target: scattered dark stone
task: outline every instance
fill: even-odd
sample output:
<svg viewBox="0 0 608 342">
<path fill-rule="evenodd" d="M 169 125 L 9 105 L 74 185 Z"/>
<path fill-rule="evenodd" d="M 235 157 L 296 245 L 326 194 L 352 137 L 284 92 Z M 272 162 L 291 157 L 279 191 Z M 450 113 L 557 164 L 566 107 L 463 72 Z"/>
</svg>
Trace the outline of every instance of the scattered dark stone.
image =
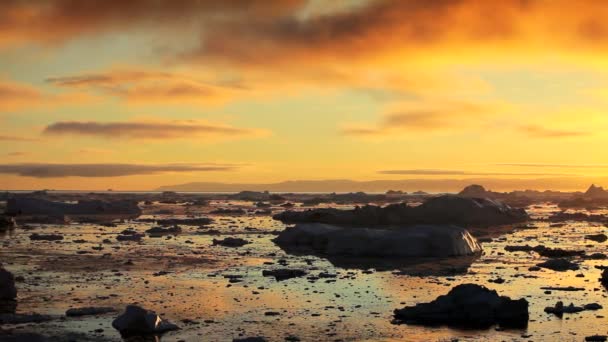
<svg viewBox="0 0 608 342">
<path fill-rule="evenodd" d="M 591 335 L 593 336 L 589 336 L 585 337 L 585 341 L 588 342 L 603 342 L 608 341 L 608 336 L 606 335 Z"/>
<path fill-rule="evenodd" d="M 595 310 L 599 310 L 603 308 L 603 306 L 597 303 L 589 303 L 591 304 L 587 304 L 582 307 L 586 310 L 595 311 Z"/>
<path fill-rule="evenodd" d="M 0 314 L 0 324 L 16 324 L 35 323 L 39 323 L 49 321 L 53 319 L 53 317 L 48 315 L 44 315 L 35 313 L 29 314 L 20 314 L 7 313 L 3 314 Z"/>
<path fill-rule="evenodd" d="M 29 236 L 30 240 L 34 240 L 37 241 L 39 240 L 44 241 L 57 241 L 62 240 L 65 238 L 61 235 L 57 234 L 42 234 L 34 233 Z"/>
<path fill-rule="evenodd" d="M 10 331 L 5 334 L 1 329 L 0 332 L 0 340 L 3 342 L 46 342 L 49 340 L 45 336 L 35 333 L 25 333 Z"/>
<path fill-rule="evenodd" d="M 577 270 L 579 269 L 579 265 L 571 262 L 569 260 L 561 258 L 557 258 L 555 259 L 550 259 L 542 263 L 537 264 L 536 266 L 543 268 L 551 269 L 551 270 L 563 272 L 564 271 L 573 270 Z"/>
<path fill-rule="evenodd" d="M 168 331 L 180 329 L 176 325 L 162 319 L 155 313 L 135 305 L 128 305 L 126 308 L 124 313 L 119 316 L 112 322 L 112 326 L 124 336 L 150 335 L 163 333 Z"/>
<path fill-rule="evenodd" d="M 544 247 L 540 248 L 536 248 L 533 250 L 543 257 L 554 258 L 561 258 L 568 257 L 581 256 L 585 254 L 585 251 L 581 250 L 566 250 L 559 248 L 553 248 Z"/>
<path fill-rule="evenodd" d="M 263 337 L 247 337 L 245 338 L 236 338 L 231 341 L 235 342 L 267 342 L 267 340 Z"/>
<path fill-rule="evenodd" d="M 110 307 L 83 307 L 81 308 L 72 308 L 67 310 L 65 314 L 69 317 L 74 317 L 92 315 L 99 315 L 108 313 L 113 312 L 117 311 L 116 310 Z"/>
<path fill-rule="evenodd" d="M 584 257 L 585 259 L 598 260 L 606 259 L 607 257 L 607 255 L 603 253 L 592 253 L 594 254 L 587 255 Z"/>
<path fill-rule="evenodd" d="M 174 226 L 169 228 L 161 227 L 154 227 L 147 230 L 145 231 L 151 236 L 160 236 L 170 234 L 178 234 L 182 232 L 182 230 L 180 226 L 174 225 Z"/>
<path fill-rule="evenodd" d="M 586 289 L 578 287 L 569 286 L 567 287 L 542 287 L 540 288 L 544 290 L 557 291 L 583 291 Z"/>
<path fill-rule="evenodd" d="M 571 303 L 570 305 L 566 306 L 565 307 L 563 303 L 564 302 L 560 301 L 556 303 L 554 307 L 547 307 L 543 310 L 547 313 L 554 314 L 559 317 L 562 318 L 564 313 L 577 313 L 585 310 L 583 307 L 575 306 Z"/>
<path fill-rule="evenodd" d="M 247 244 L 250 244 L 251 242 L 244 239 L 228 237 L 222 240 L 218 239 L 213 239 L 212 242 L 213 245 L 220 245 L 226 247 L 241 247 Z"/>
<path fill-rule="evenodd" d="M 602 243 L 608 240 L 608 236 L 605 234 L 600 233 L 600 234 L 585 235 L 585 239 L 590 240 L 597 242 Z"/>
<path fill-rule="evenodd" d="M 529 319 L 528 302 L 524 299 L 512 300 L 508 297 L 498 295 L 497 292 L 476 284 L 463 284 L 455 287 L 446 295 L 441 296 L 429 303 L 420 303 L 413 306 L 394 310 L 395 323 L 417 324 L 424 325 L 444 325 L 468 328 L 488 328 L 493 325 L 497 324 L 502 327 L 509 328 L 526 328 Z"/>
<path fill-rule="evenodd" d="M 115 238 L 119 241 L 134 241 L 138 242 L 142 240 L 144 236 L 144 234 L 134 233 L 136 234 L 120 235 L 119 235 Z"/>
<path fill-rule="evenodd" d="M 280 281 L 292 278 L 305 276 L 307 274 L 304 270 L 294 269 L 278 269 L 274 270 L 264 270 L 262 274 L 266 277 L 275 277 L 276 281 Z"/>
<path fill-rule="evenodd" d="M 227 215 L 242 215 L 246 214 L 246 210 L 238 208 L 234 209 L 228 208 L 219 208 L 210 212 L 210 214 Z"/>
<path fill-rule="evenodd" d="M 202 226 L 211 224 L 214 221 L 210 218 L 203 217 L 199 218 L 182 218 L 162 219 L 156 220 L 156 223 L 163 226 L 185 225 L 190 226 Z"/>
</svg>

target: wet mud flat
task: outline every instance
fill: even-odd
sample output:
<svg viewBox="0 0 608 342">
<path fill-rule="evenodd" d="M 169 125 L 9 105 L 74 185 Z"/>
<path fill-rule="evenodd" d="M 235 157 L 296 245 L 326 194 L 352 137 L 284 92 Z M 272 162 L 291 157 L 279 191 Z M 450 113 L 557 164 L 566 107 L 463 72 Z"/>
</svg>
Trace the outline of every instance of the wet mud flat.
<svg viewBox="0 0 608 342">
<path fill-rule="evenodd" d="M 608 324 L 605 309 L 588 310 L 559 317 L 543 310 L 559 301 L 582 306 L 593 302 L 607 307 L 607 290 L 598 282 L 602 271 L 595 266 L 608 266 L 608 260 L 574 257 L 570 259 L 580 269 L 561 272 L 535 266 L 549 259 L 533 251 L 507 251 L 506 246 L 540 245 L 568 250 L 584 250 L 587 255 L 606 252 L 606 244 L 585 239 L 587 235 L 607 233 L 608 229 L 599 223 L 566 221 L 559 225 L 545 221 L 535 220 L 507 234 L 510 229 L 494 229 L 481 240 L 482 256 L 445 259 L 387 260 L 361 259 L 329 259 L 318 256 L 288 254 L 271 241 L 276 234 L 289 226 L 271 218 L 271 214 L 253 213 L 257 208 L 249 202 L 220 202 L 198 210 L 176 211 L 176 206 L 156 204 L 142 216 L 168 219 L 197 214 L 212 218 L 214 223 L 202 226 L 181 225 L 181 232 L 153 237 L 145 231 L 156 225 L 149 222 L 127 221 L 112 227 L 96 224 L 28 224 L 1 237 L 0 257 L 5 268 L 18 276 L 18 313 L 38 313 L 52 316 L 52 320 L 40 323 L 2 324 L 2 329 L 20 333 L 33 332 L 48 336 L 51 341 L 122 341 L 122 337 L 111 325 L 113 319 L 129 304 L 135 303 L 155 312 L 179 326 L 180 330 L 168 332 L 161 337 L 161 341 L 230 341 L 235 338 L 263 336 L 270 341 L 298 340 L 307 341 L 448 341 L 454 339 L 465 341 L 583 341 L 586 336 L 608 334 Z M 441 326 L 433 327 L 393 323 L 393 309 L 430 301 L 463 283 L 481 284 L 511 298 L 525 298 L 530 304 L 530 321 L 526 329 L 502 329 L 464 330 Z M 66 310 L 74 307 L 113 307 L 117 312 L 81 317 L 65 317 Z M 536 205 L 526 208 L 534 219 L 539 219 L 558 209 L 554 206 Z M 265 274 L 280 269 L 302 270 L 304 274 L 283 280 Z M 119 241 L 115 238 L 128 227 L 143 235 L 141 241 Z M 240 247 L 230 247 L 214 244 L 213 239 L 244 238 L 248 243 Z M 31 240 L 30 234 L 60 234 L 64 239 L 55 241 Z M 246 208 L 246 214 L 210 214 L 215 208 Z M 547 290 L 546 287 L 561 288 L 571 287 L 579 290 Z"/>
</svg>

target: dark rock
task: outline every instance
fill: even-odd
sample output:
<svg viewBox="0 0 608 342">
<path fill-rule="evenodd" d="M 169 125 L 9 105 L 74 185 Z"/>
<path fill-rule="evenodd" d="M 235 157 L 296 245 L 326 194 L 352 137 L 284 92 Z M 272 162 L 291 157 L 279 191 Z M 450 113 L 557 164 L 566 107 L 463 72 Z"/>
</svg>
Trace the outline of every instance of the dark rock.
<svg viewBox="0 0 608 342">
<path fill-rule="evenodd" d="M 203 217 L 199 218 L 182 218 L 162 219 L 156 220 L 156 223 L 163 226 L 185 225 L 190 226 L 199 226 L 211 224 L 214 221 L 210 218 Z"/>
<path fill-rule="evenodd" d="M 585 337 L 585 341 L 588 342 L 603 342 L 608 341 L 608 336 L 606 335 L 591 335 L 593 336 L 589 336 Z"/>
<path fill-rule="evenodd" d="M 604 269 L 603 269 L 600 280 L 601 284 L 608 288 L 608 268 Z"/>
<path fill-rule="evenodd" d="M 564 306 L 563 302 L 561 301 L 560 301 L 556 303 L 554 307 L 547 307 L 543 310 L 547 313 L 554 314 L 559 317 L 561 318 L 562 317 L 564 313 L 577 313 L 585 310 L 583 307 L 575 306 L 572 303 L 568 306 Z"/>
<path fill-rule="evenodd" d="M 178 234 L 182 232 L 182 228 L 176 225 L 174 226 L 169 228 L 159 227 L 154 227 L 147 230 L 146 231 L 149 235 L 154 236 L 159 236 L 171 234 Z"/>
<path fill-rule="evenodd" d="M 235 342 L 267 342 L 267 340 L 263 337 L 247 337 L 245 338 L 236 338 L 231 341 Z"/>
<path fill-rule="evenodd" d="M 46 342 L 49 340 L 45 336 L 35 333 L 24 333 L 11 331 L 5 334 L 0 329 L 0 341 L 5 342 Z"/>
<path fill-rule="evenodd" d="M 262 274 L 266 277 L 275 277 L 276 281 L 280 281 L 292 278 L 305 276 L 307 274 L 304 270 L 296 269 L 278 269 L 274 270 L 264 270 Z"/>
<path fill-rule="evenodd" d="M 128 305 L 126 308 L 124 313 L 119 316 L 112 322 L 112 326 L 124 336 L 149 335 L 160 334 L 168 331 L 180 329 L 176 325 L 162 319 L 155 313 L 135 305 Z"/>
<path fill-rule="evenodd" d="M 228 208 L 219 208 L 210 212 L 210 214 L 230 215 L 243 215 L 247 213 L 244 209 L 238 208 L 234 209 Z"/>
<path fill-rule="evenodd" d="M 556 271 L 560 271 L 577 270 L 579 269 L 579 265 L 571 262 L 569 260 L 561 258 L 558 258 L 554 259 L 550 259 L 542 263 L 537 264 L 538 267 L 550 269 Z"/>
<path fill-rule="evenodd" d="M 39 314 L 35 313 L 29 314 L 18 314 L 6 313 L 4 314 L 0 314 L 0 324 L 15 324 L 36 323 L 40 323 L 52 320 L 53 318 L 52 316 Z"/>
<path fill-rule="evenodd" d="M 222 240 L 216 239 L 212 239 L 212 244 L 215 245 L 219 245 L 227 247 L 241 247 L 247 244 L 250 244 L 251 242 L 240 238 L 236 238 L 228 237 Z"/>
<path fill-rule="evenodd" d="M 108 313 L 113 312 L 117 311 L 116 310 L 110 307 L 83 307 L 81 308 L 72 308 L 67 310 L 65 314 L 69 317 L 74 317 L 92 315 L 99 315 Z"/>
<path fill-rule="evenodd" d="M 15 279 L 12 273 L 4 269 L 0 263 L 0 313 L 14 313 L 16 309 L 17 302 L 16 301 L 17 294 L 17 290 L 15 286 Z"/>
<path fill-rule="evenodd" d="M 136 234 L 120 235 L 119 235 L 115 238 L 119 241 L 135 241 L 137 242 L 141 241 L 144 236 L 144 234 L 134 233 Z"/>
<path fill-rule="evenodd" d="M 585 251 L 581 250 L 566 250 L 559 248 L 552 248 L 544 247 L 540 248 L 538 247 L 533 250 L 543 257 L 554 258 L 561 258 L 568 257 L 581 256 L 585 254 Z"/>
<path fill-rule="evenodd" d="M 455 287 L 446 295 L 441 296 L 429 303 L 420 303 L 413 306 L 394 310 L 395 323 L 430 325 L 444 325 L 468 328 L 487 328 L 493 325 L 497 324 L 505 328 L 526 328 L 529 318 L 528 303 L 525 299 L 513 300 L 504 296 L 499 296 L 497 292 L 476 284 L 463 284 Z"/>
<path fill-rule="evenodd" d="M 593 234 L 591 235 L 585 235 L 585 239 L 591 240 L 597 242 L 602 243 L 608 240 L 608 236 L 604 234 Z"/>
<path fill-rule="evenodd" d="M 595 311 L 595 310 L 599 310 L 603 308 L 603 306 L 597 303 L 589 303 L 591 304 L 587 304 L 582 307 L 586 310 Z"/>
<path fill-rule="evenodd" d="M 546 287 L 541 287 L 542 290 L 557 291 L 566 291 L 570 292 L 577 291 L 584 291 L 585 289 L 581 287 L 575 287 L 571 286 L 563 287 L 557 287 L 550 286 Z"/>
<path fill-rule="evenodd" d="M 57 241 L 62 240 L 65 238 L 61 235 L 57 234 L 42 234 L 34 233 L 29 236 L 30 240 L 34 240 L 53 241 Z"/>
</svg>

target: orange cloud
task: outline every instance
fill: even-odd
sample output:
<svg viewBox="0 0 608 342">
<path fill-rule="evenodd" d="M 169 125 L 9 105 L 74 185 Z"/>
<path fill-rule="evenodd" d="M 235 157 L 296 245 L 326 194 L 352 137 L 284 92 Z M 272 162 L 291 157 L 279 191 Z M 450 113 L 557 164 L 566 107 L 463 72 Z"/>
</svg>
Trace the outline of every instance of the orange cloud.
<svg viewBox="0 0 608 342">
<path fill-rule="evenodd" d="M 233 86 L 225 86 L 199 81 L 191 77 L 173 73 L 150 70 L 122 69 L 104 72 L 62 77 L 47 78 L 46 82 L 65 88 L 90 89 L 122 98 L 128 101 L 138 103 L 161 102 L 174 102 L 178 103 L 189 102 L 202 102 L 207 103 L 224 101 L 240 88 Z"/>
<path fill-rule="evenodd" d="M 196 121 L 138 122 L 84 122 L 68 121 L 66 122 L 57 122 L 47 126 L 43 131 L 43 135 L 54 136 L 69 135 L 92 136 L 108 138 L 141 139 L 157 140 L 174 139 L 190 139 L 194 138 L 217 139 L 233 139 L 263 135 L 268 132 L 257 129 L 239 128 L 223 124 L 211 123 Z"/>
<path fill-rule="evenodd" d="M 0 5 L 0 44 L 9 45 L 29 43 L 57 44 L 81 37 L 131 29 L 144 28 L 153 29 L 162 26 L 166 27 L 209 20 L 227 13 L 231 15 L 244 17 L 253 16 L 271 16 L 288 11 L 303 4 L 303 0 L 228 0 L 224 1 L 196 0 L 173 1 L 169 0 L 133 0 L 129 1 L 117 0 L 96 0 L 88 1 L 54 0 L 31 1 L 5 0 Z"/>
<path fill-rule="evenodd" d="M 492 109 L 490 107 L 464 102 L 446 102 L 432 105 L 425 104 L 414 106 L 410 104 L 392 110 L 382 117 L 381 121 L 375 125 L 351 124 L 342 129 L 342 133 L 347 135 L 362 136 L 383 136 L 398 135 L 404 133 L 426 133 L 441 130 L 448 130 L 482 124 Z"/>
<path fill-rule="evenodd" d="M 19 164 L 0 164 L 0 173 L 17 175 L 26 177 L 45 178 L 80 177 L 114 177 L 138 175 L 145 175 L 180 172 L 205 172 L 232 171 L 237 169 L 238 165 L 195 164 L 56 164 L 34 163 L 23 163 Z"/>
<path fill-rule="evenodd" d="M 561 129 L 548 128 L 543 126 L 537 125 L 524 125 L 519 127 L 519 129 L 522 133 L 526 134 L 531 137 L 538 138 L 566 138 L 587 136 L 591 134 L 590 132 L 584 131 Z"/>
<path fill-rule="evenodd" d="M 13 110 L 17 110 L 30 107 L 63 105 L 76 104 L 90 101 L 92 97 L 79 93 L 75 93 L 53 94 L 45 93 L 30 85 L 16 82 L 0 80 L 0 113 Z"/>
</svg>

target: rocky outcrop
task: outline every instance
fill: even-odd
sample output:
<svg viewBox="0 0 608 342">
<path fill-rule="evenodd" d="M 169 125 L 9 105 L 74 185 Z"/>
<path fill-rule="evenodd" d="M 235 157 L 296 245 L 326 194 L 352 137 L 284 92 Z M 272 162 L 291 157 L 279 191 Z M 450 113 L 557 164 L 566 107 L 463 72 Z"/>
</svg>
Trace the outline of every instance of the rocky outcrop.
<svg viewBox="0 0 608 342">
<path fill-rule="evenodd" d="M 284 250 L 307 254 L 335 256 L 372 257 L 441 257 L 471 255 L 481 252 L 481 248 L 475 239 L 465 229 L 454 226 L 435 226 L 423 225 L 391 229 L 349 228 L 324 224 L 299 224 L 281 232 L 273 241 Z"/>
<path fill-rule="evenodd" d="M 78 217 L 84 217 L 97 215 L 126 217 L 135 218 L 141 215 L 141 209 L 138 207 L 137 202 L 125 200 L 108 202 L 99 200 L 82 200 L 75 203 L 56 202 L 38 198 L 20 196 L 16 196 L 7 201 L 6 213 L 11 215 L 22 216 L 38 216 L 61 217 L 65 216 Z"/>
<path fill-rule="evenodd" d="M 488 199 L 472 198 L 466 198 L 450 195 L 446 195 L 429 199 L 420 206 L 412 207 L 405 204 L 394 204 L 383 207 L 369 205 L 349 210 L 342 210 L 330 208 L 321 208 L 302 211 L 288 211 L 275 215 L 275 219 L 285 222 L 313 222 L 340 225 L 372 226 L 385 225 L 441 224 L 452 224 L 466 226 L 488 226 L 517 223 L 530 219 L 524 209 L 513 208 L 500 202 Z"/>
<path fill-rule="evenodd" d="M 444 325 L 468 328 L 488 328 L 497 324 L 504 328 L 526 328 L 529 318 L 528 303 L 525 299 L 513 300 L 508 297 L 498 295 L 497 292 L 480 285 L 472 284 L 463 284 L 455 287 L 446 295 L 441 296 L 429 303 L 422 303 L 394 311 L 395 323 L 430 325 Z"/>
<path fill-rule="evenodd" d="M 0 313 L 14 313 L 16 308 L 16 304 L 17 290 L 15 286 L 15 280 L 13 274 L 2 267 L 0 263 Z"/>
<path fill-rule="evenodd" d="M 112 322 L 112 326 L 124 336 L 152 335 L 159 334 L 169 331 L 179 329 L 178 326 L 167 321 L 162 320 L 156 313 L 135 305 L 128 305 L 126 308 L 124 313 L 119 316 Z"/>
</svg>

